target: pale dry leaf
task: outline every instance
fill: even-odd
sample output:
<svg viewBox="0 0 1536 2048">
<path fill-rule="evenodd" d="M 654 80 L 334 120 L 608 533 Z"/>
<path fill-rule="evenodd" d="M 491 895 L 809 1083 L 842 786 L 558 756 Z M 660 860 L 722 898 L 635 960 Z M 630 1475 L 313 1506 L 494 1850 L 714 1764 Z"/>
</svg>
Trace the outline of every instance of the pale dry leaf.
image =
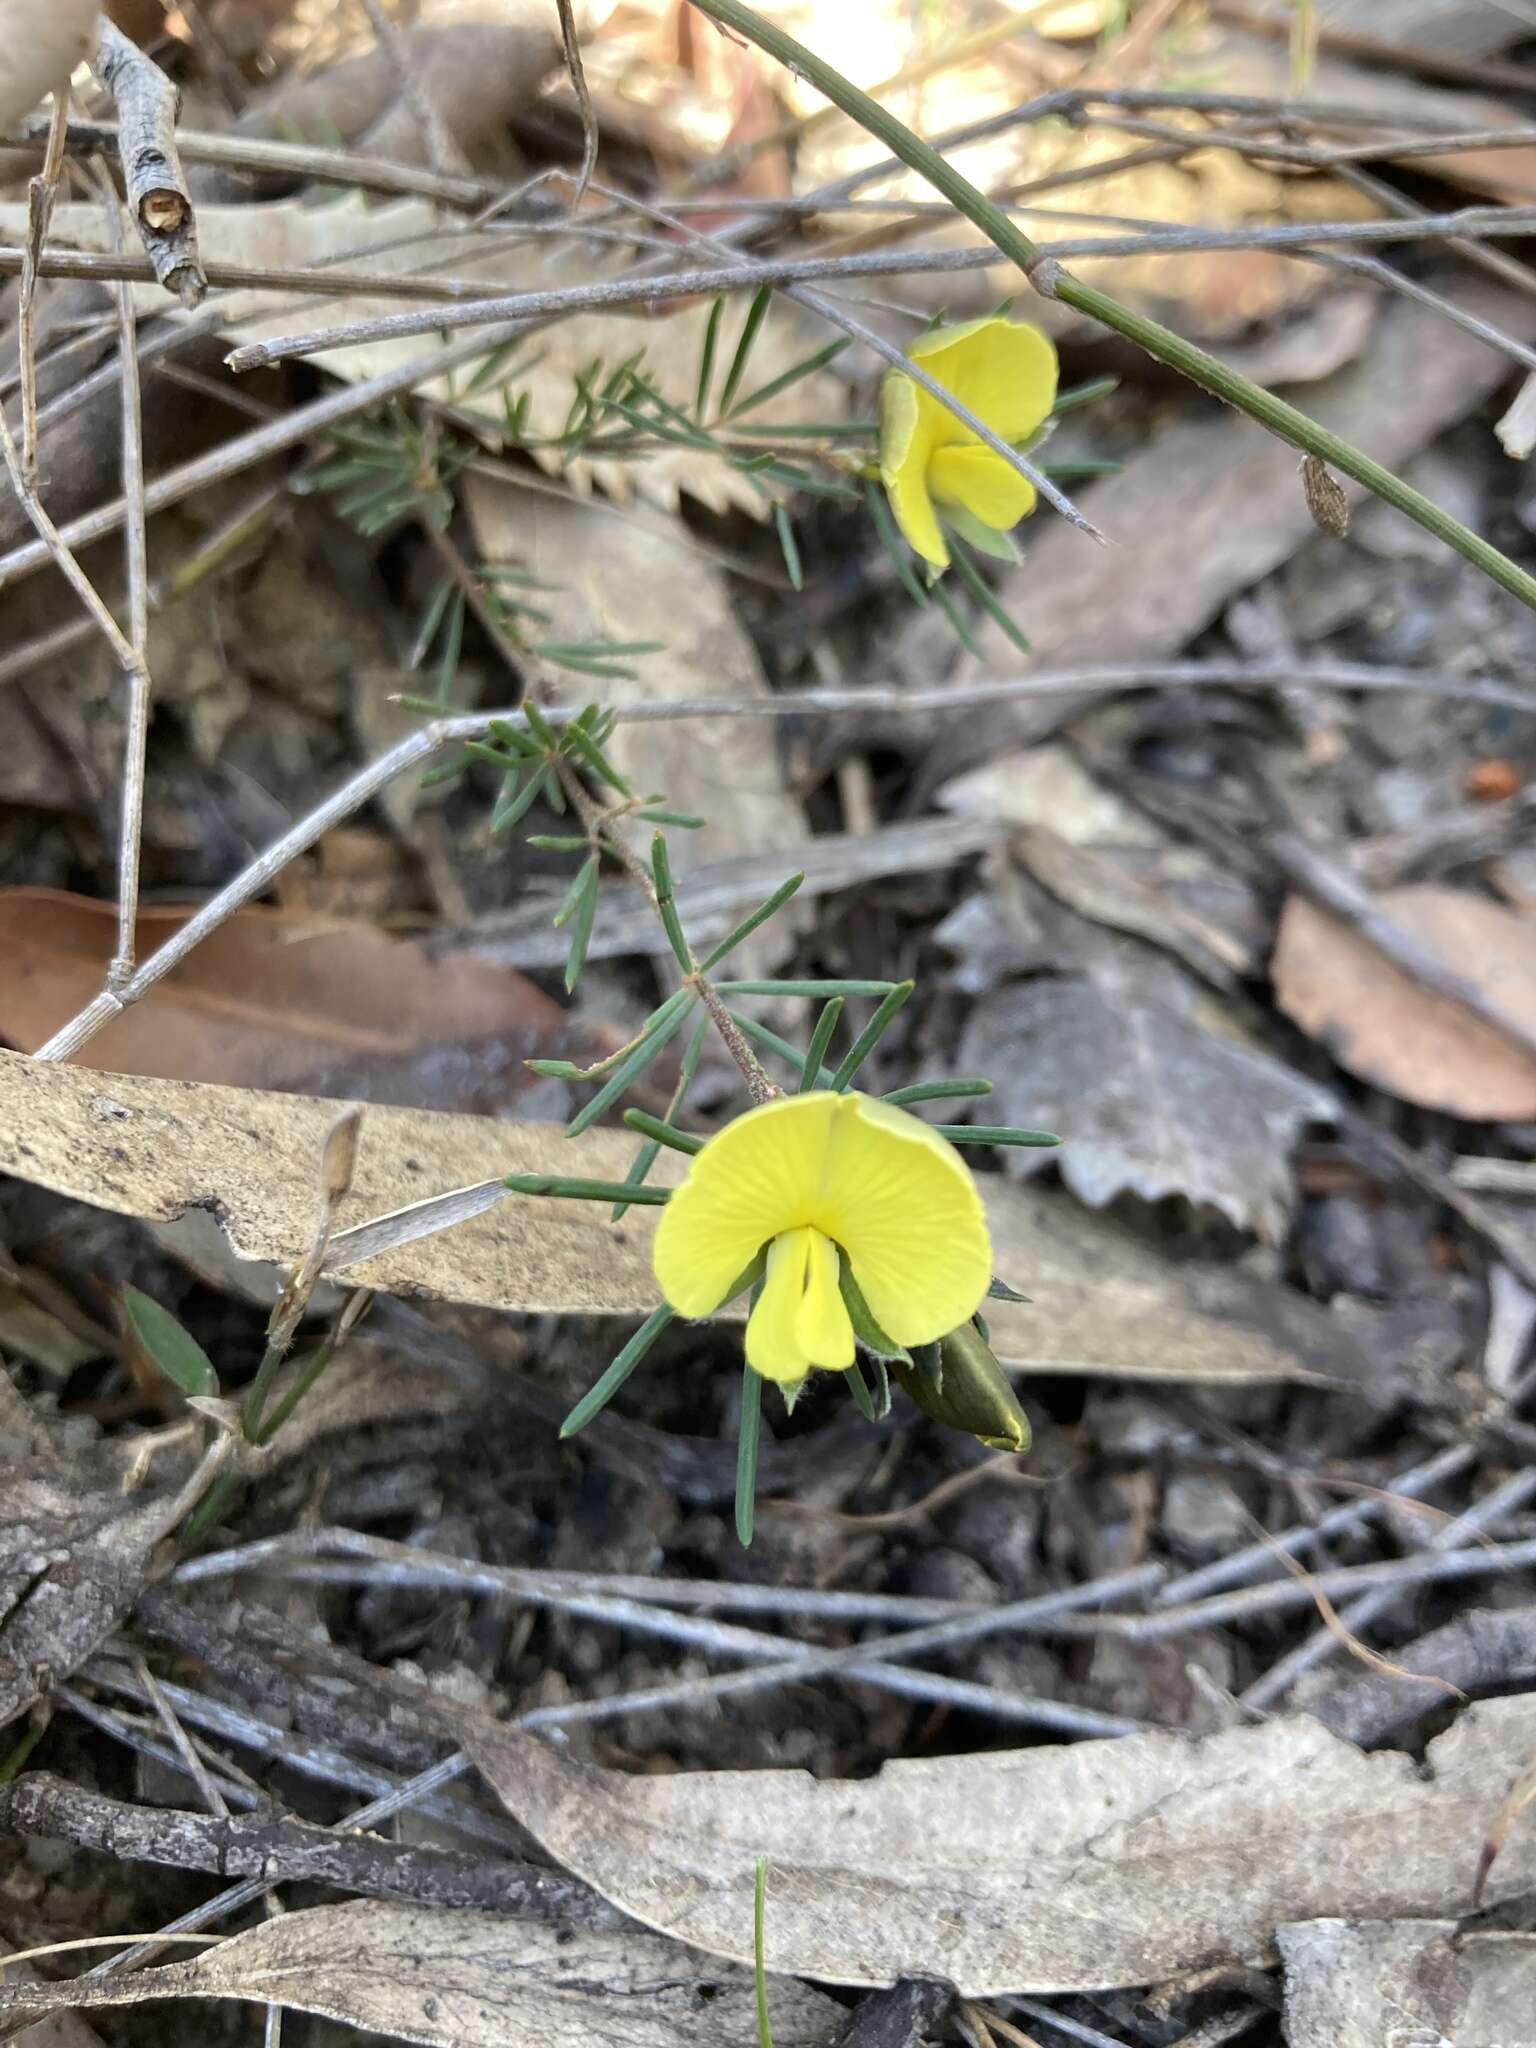
<svg viewBox="0 0 1536 2048">
<path fill-rule="evenodd" d="M 92 1059 L 108 1071 L 313 1091 L 327 1086 L 383 1096 L 422 1081 L 418 1066 L 481 1062 L 495 1068 L 501 1092 L 510 1096 L 528 1082 L 523 1059 L 563 1051 L 569 1020 L 552 1000 L 520 974 L 464 953 L 432 957 L 416 942 L 395 938 L 373 927 L 253 907 L 240 910 L 93 1040 Z M 31 1053 L 90 1001 L 101 985 L 115 944 L 115 907 L 51 889 L 0 890 L 0 943 L 8 968 L 0 989 L 0 1039 Z M 186 922 L 192 911 L 158 906 L 141 911 L 136 930 L 140 958 L 150 955 Z"/>
<path fill-rule="evenodd" d="M 1285 904 L 1270 969 L 1277 1001 L 1288 1017 L 1323 1043 L 1340 1066 L 1401 1099 L 1470 1120 L 1524 1119 L 1536 1116 L 1536 1059 L 1451 999 L 1430 993 L 1341 921 L 1296 894 Z M 1382 912 L 1512 1019 L 1536 1016 L 1536 921 L 1467 890 L 1427 883 L 1388 890 L 1375 898 Z"/>
<path fill-rule="evenodd" d="M 1206 1029 L 1196 1013 L 1197 989 L 1180 968 L 1137 944 L 1122 941 L 1098 947 L 1087 973 L 1041 975 L 1005 984 L 981 999 L 967 1020 L 955 1057 L 956 1071 L 997 1076 L 986 1114 L 1006 1123 L 1040 1123 L 1067 1136 L 1059 1152 L 1009 1150 L 1009 1168 L 1026 1175 L 1055 1162 L 1067 1186 L 1088 1205 L 1101 1208 L 1127 1192 L 1152 1202 L 1174 1195 L 1218 1211 L 1234 1225 L 1275 1243 L 1284 1235 L 1295 1197 L 1290 1153 L 1307 1122 L 1332 1120 L 1333 1104 L 1328 1092 L 1259 1051 Z"/>
<path fill-rule="evenodd" d="M 751 2048 L 758 2038 L 751 1971 L 719 1964 L 649 1934 L 557 1928 L 481 1912 L 438 1910 L 379 1901 L 358 1901 L 285 1913 L 189 1959 L 130 1974 L 76 1979 L 64 1984 L 0 1986 L 0 2013 L 76 2007 L 90 2010 L 185 1998 L 219 1998 L 275 2004 L 433 2048 L 593 2048 Z M 840 2007 L 807 1986 L 769 1979 L 769 2014 L 779 2048 L 821 2048 L 840 2017 Z"/>
<path fill-rule="evenodd" d="M 1335 1915 L 1440 1915 L 1464 1908 L 1484 1814 L 1531 1743 L 1536 1707 L 1530 1698 L 1475 1705 L 1429 1748 L 1430 1774 L 1400 1754 L 1364 1755 L 1300 1714 L 1191 1741 L 1162 1732 L 1059 1746 L 890 1762 L 873 1779 L 828 1781 L 785 1770 L 635 1776 L 567 1761 L 531 1733 L 470 1729 L 464 1744 L 512 1813 L 561 1862 L 638 1920 L 717 1954 L 749 1957 L 754 1865 L 768 1858 L 772 1902 L 765 1935 L 769 1967 L 834 1983 L 879 1986 L 916 1974 L 952 1980 L 966 1996 L 1129 1987 L 1216 1965 L 1267 1963 L 1278 1924 Z M 1536 1881 L 1536 1833 L 1513 1841 L 1494 1890 L 1512 1897 Z"/>
<path fill-rule="evenodd" d="M 621 512 L 603 503 L 536 496 L 498 479 L 471 475 L 464 480 L 465 499 L 477 545 L 487 562 L 512 562 L 541 579 L 537 602 L 548 617 L 537 637 L 559 642 L 659 641 L 664 653 L 634 659 L 626 697 L 651 702 L 723 695 L 751 701 L 770 697 L 767 679 L 722 572 L 702 555 L 679 521 Z M 616 767 L 646 793 L 660 792 L 674 809 L 706 817 L 701 829 L 672 831 L 668 839 L 674 871 L 682 875 L 704 863 L 795 845 L 806 833 L 804 813 L 786 788 L 775 735 L 755 720 L 728 718 L 618 727 L 605 749 Z M 795 943 L 792 913 L 758 933 L 731 971 L 747 976 L 771 972 Z M 563 696 L 573 688 L 569 673 L 534 660 Z M 649 827 L 636 834 L 641 851 L 648 847 Z"/>
<path fill-rule="evenodd" d="M 97 0 L 0 0 L 0 135 L 9 134 L 46 94 L 67 84 L 74 69 L 88 58 L 96 41 Z"/>
<path fill-rule="evenodd" d="M 1292 1380 L 1341 1388 L 1369 1387 L 1373 1368 L 1339 1325 L 1302 1296 L 1221 1263 L 1169 1262 L 1128 1234 L 1063 1198 L 983 1177 L 998 1272 L 1032 1297 L 1028 1304 L 988 1304 L 998 1355 L 1022 1369 L 1213 1383 Z M 196 1207 L 212 1211 L 239 1256 L 289 1265 L 302 1256 L 312 1232 L 316 1162 L 339 1105 L 315 1099 L 85 1070 L 0 1053 L 0 1170 L 116 1213 L 166 1221 Z M 615 1225 L 602 1204 L 503 1195 L 451 1230 L 415 1236 L 344 1270 L 348 1284 L 501 1308 L 636 1316 L 656 1305 L 649 1253 L 655 1210 L 637 1208 Z M 620 1130 L 593 1130 L 572 1142 L 555 1126 L 371 1106 L 352 1190 L 339 1217 L 342 1231 L 456 1190 L 482 1187 L 509 1173 L 561 1173 L 622 1180 L 639 1141 Z M 653 1176 L 662 1185 L 680 1174 L 678 1155 L 664 1152 Z"/>
<path fill-rule="evenodd" d="M 1536 1976 L 1536 1935 L 1518 1933 L 1466 1934 L 1454 1920 L 1352 1920 L 1329 1918 L 1284 1925 L 1276 1931 L 1285 1971 L 1284 2024 L 1288 2048 L 1476 2048 L 1513 2048 L 1530 2034 Z"/>
<path fill-rule="evenodd" d="M 612 278 L 624 267 L 606 246 L 585 249 L 573 238 L 510 241 L 501 231 L 464 231 L 458 220 L 417 199 L 372 205 L 354 193 L 321 208 L 298 200 L 198 208 L 199 247 L 205 262 L 284 268 L 326 264 L 390 275 L 414 273 L 462 279 L 474 295 L 553 291 Z M 480 361 L 434 378 L 430 358 L 461 337 L 431 333 L 321 351 L 310 360 L 343 380 L 358 382 L 417 360 L 426 366 L 417 392 L 456 411 L 493 439 L 507 427 L 503 392 L 530 397 L 525 432 L 534 437 L 559 437 L 575 396 L 576 380 L 600 361 L 609 372 L 636 355 L 665 400 L 687 409 L 693 405 L 710 303 L 696 298 L 663 302 L 653 318 L 634 311 L 569 314 L 526 338 L 479 390 Z M 750 480 L 704 449 L 669 445 L 636 462 L 534 449 L 535 460 L 582 492 L 597 484 L 618 499 L 639 495 L 669 512 L 688 494 L 715 509 L 768 517 L 769 503 Z M 221 294 L 220 333 L 240 343 L 294 335 L 414 309 L 416 301 L 314 293 L 295 299 L 252 288 Z M 753 346 L 743 397 L 819 349 L 829 337 L 824 326 L 781 300 L 774 302 Z M 838 419 L 848 410 L 845 387 L 824 371 L 807 377 L 752 411 L 758 427 Z M 98 206 L 62 203 L 55 209 L 49 239 L 58 246 L 111 253 L 110 228 Z M 750 292 L 728 298 L 718 334 L 716 379 L 723 379 L 747 316 Z M 25 240 L 25 205 L 0 204 L 0 237 Z M 160 310 L 164 294 L 149 286 L 135 288 L 145 317 Z M 678 245 L 676 269 L 688 268 L 688 250 Z"/>
</svg>

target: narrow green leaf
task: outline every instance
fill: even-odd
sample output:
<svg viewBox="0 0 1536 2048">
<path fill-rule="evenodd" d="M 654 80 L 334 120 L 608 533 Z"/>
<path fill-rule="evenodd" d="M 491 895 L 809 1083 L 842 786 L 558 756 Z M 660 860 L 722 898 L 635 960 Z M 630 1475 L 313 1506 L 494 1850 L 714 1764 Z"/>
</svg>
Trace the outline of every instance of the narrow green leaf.
<svg viewBox="0 0 1536 2048">
<path fill-rule="evenodd" d="M 1119 388 L 1120 379 L 1113 375 L 1104 375 L 1058 392 L 1051 413 L 1056 417 L 1107 396 Z"/>
<path fill-rule="evenodd" d="M 1042 1131 L 1012 1127 L 972 1125 L 939 1125 L 933 1127 L 942 1135 L 958 1144 L 981 1144 L 1022 1147 L 1053 1147 L 1062 1144 L 1062 1139 L 1057 1135 Z"/>
<path fill-rule="evenodd" d="M 758 2048 L 774 2048 L 769 2009 L 765 1957 L 765 1921 L 768 1859 L 760 1855 L 756 1860 L 754 1886 L 754 1975 L 758 2040 Z"/>
<path fill-rule="evenodd" d="M 652 868 L 659 916 L 676 960 L 685 975 L 692 975 L 695 967 L 693 955 L 680 921 L 674 900 L 673 883 L 667 846 L 663 833 L 657 831 L 652 840 Z"/>
<path fill-rule="evenodd" d="M 556 852 L 582 852 L 588 848 L 589 843 L 585 835 L 528 834 L 524 844 L 544 850 Z"/>
<path fill-rule="evenodd" d="M 619 1064 L 599 1091 L 577 1114 L 567 1128 L 567 1136 L 574 1138 L 590 1127 L 653 1061 L 680 1027 L 693 998 L 693 990 L 687 989 L 676 992 L 683 1000 L 674 1011 L 666 1004 L 657 1015 L 666 1017 L 659 1027 L 651 1029 Z"/>
<path fill-rule="evenodd" d="M 967 651 L 980 660 L 986 660 L 983 651 L 941 580 L 936 580 L 930 587 L 930 596 L 944 614 L 956 636 Z"/>
<path fill-rule="evenodd" d="M 994 1090 L 991 1081 L 973 1077 L 959 1077 L 915 1083 L 886 1094 L 883 1098 L 889 1105 L 900 1107 L 927 1100 L 988 1095 Z"/>
<path fill-rule="evenodd" d="M 1030 650 L 1029 639 L 998 598 L 974 563 L 967 547 L 952 537 L 952 558 L 957 571 L 976 601 L 1018 650 L 1027 654 Z"/>
<path fill-rule="evenodd" d="M 540 795 L 549 793 L 551 786 L 551 772 L 546 764 L 529 778 L 519 792 L 516 788 L 515 778 L 509 776 L 507 785 L 491 816 L 490 828 L 493 833 L 509 830 L 523 817 Z"/>
<path fill-rule="evenodd" d="M 744 1548 L 751 1546 L 754 1526 L 756 1478 L 760 1438 L 762 1382 L 758 1374 L 744 1361 L 739 1428 L 735 1499 L 735 1525 L 739 1543 Z"/>
<path fill-rule="evenodd" d="M 708 823 L 705 818 L 696 814 L 683 813 L 663 808 L 646 807 L 638 810 L 634 815 L 643 820 L 680 829 L 696 830 Z"/>
<path fill-rule="evenodd" d="M 741 384 L 755 343 L 767 313 L 772 296 L 771 288 L 764 286 L 754 293 L 719 400 L 719 416 L 723 417 L 729 413 Z"/>
<path fill-rule="evenodd" d="M 914 983 L 909 980 L 896 985 L 884 999 L 833 1075 L 832 1086 L 835 1090 L 844 1090 L 849 1086 L 863 1063 L 913 992 Z"/>
<path fill-rule="evenodd" d="M 169 1381 L 187 1396 L 217 1395 L 219 1391 L 219 1378 L 204 1349 L 168 1310 L 136 1288 L 128 1287 L 123 1290 L 124 1307 L 129 1322 L 148 1355 Z"/>
<path fill-rule="evenodd" d="M 706 414 L 712 380 L 720 325 L 725 305 L 724 295 L 719 295 L 713 302 L 706 324 L 696 390 L 696 411 L 701 418 Z"/>
<path fill-rule="evenodd" d="M 521 706 L 523 715 L 534 738 L 546 752 L 558 752 L 560 745 L 560 738 L 548 721 L 536 701 L 530 697 L 524 700 Z"/>
<path fill-rule="evenodd" d="M 571 750 L 579 754 L 594 775 L 619 794 L 628 797 L 633 795 L 632 785 L 609 762 L 588 731 L 578 724 L 574 723 L 566 728 L 566 739 Z"/>
<path fill-rule="evenodd" d="M 454 590 L 447 608 L 437 669 L 437 695 L 439 703 L 445 705 L 451 701 L 453 685 L 457 676 L 461 655 L 466 606 L 462 592 Z"/>
<path fill-rule="evenodd" d="M 1019 1304 L 1027 1304 L 1031 1298 L 1011 1288 L 1009 1284 L 995 1275 L 990 1282 L 987 1292 L 988 1298 Z"/>
<path fill-rule="evenodd" d="M 697 1135 L 680 1130 L 668 1122 L 632 1106 L 623 1113 L 623 1122 L 630 1128 L 672 1149 L 691 1156 L 701 1151 L 706 1141 Z"/>
<path fill-rule="evenodd" d="M 546 1174 L 514 1174 L 506 1177 L 503 1184 L 510 1192 L 544 1198 L 608 1201 L 622 1199 L 627 1202 L 661 1206 L 668 1200 L 668 1190 L 653 1188 L 630 1188 L 623 1183 Z"/>
<path fill-rule="evenodd" d="M 408 659 L 408 667 L 419 668 L 437 635 L 449 600 L 455 587 L 451 579 L 445 576 L 432 593 L 423 611 L 416 638 Z"/>
<path fill-rule="evenodd" d="M 590 1390 L 573 1408 L 562 1422 L 559 1433 L 562 1440 L 575 1435 L 589 1424 L 613 1398 L 638 1366 L 661 1333 L 674 1318 L 674 1310 L 664 1303 L 656 1308 L 620 1351 Z"/>
<path fill-rule="evenodd" d="M 844 335 L 837 338 L 818 351 L 757 388 L 730 411 L 732 423 L 806 377 L 825 367 L 851 345 L 852 337 Z M 722 415 L 727 410 L 723 404 Z"/>
<path fill-rule="evenodd" d="M 701 971 L 706 972 L 731 952 L 775 913 L 798 891 L 805 879 L 803 872 L 798 872 L 788 878 L 730 934 L 713 949 L 701 964 Z"/>
<path fill-rule="evenodd" d="M 874 1400 L 864 1379 L 860 1365 L 856 1359 L 855 1363 L 844 1371 L 843 1376 L 848 1389 L 865 1420 L 874 1423 L 877 1418 Z"/>
<path fill-rule="evenodd" d="M 844 1007 L 844 996 L 840 991 L 824 1004 L 805 1054 L 799 1078 L 799 1092 L 804 1093 L 816 1087 L 829 1086 L 831 1078 L 822 1063 Z"/>
<path fill-rule="evenodd" d="M 564 982 L 568 993 L 573 992 L 585 962 L 593 928 L 598 896 L 598 856 L 594 854 L 586 865 L 586 878 L 577 902 L 572 920 L 568 953 L 564 974 Z"/>
<path fill-rule="evenodd" d="M 680 1108 L 697 1071 L 711 1028 L 711 1019 L 706 1011 L 699 1016 L 690 1035 L 680 1063 L 677 1083 L 667 1108 L 666 1117 L 669 1124 Z M 652 1139 L 642 1146 L 626 1177 L 626 1184 L 639 1186 L 645 1182 L 661 1148 L 659 1141 Z M 611 1221 L 620 1221 L 628 1204 L 616 1202 L 611 1213 Z"/>
<path fill-rule="evenodd" d="M 581 896 L 597 866 L 599 855 L 594 851 L 589 854 L 571 881 L 551 921 L 554 928 L 558 929 L 564 926 L 574 914 Z"/>
<path fill-rule="evenodd" d="M 728 1012 L 733 1021 L 753 1043 L 783 1059 L 797 1075 L 802 1071 L 805 1057 L 804 1052 L 791 1044 L 758 1020 L 738 1010 Z M 818 1080 L 818 1085 L 830 1087 L 832 1078 L 824 1073 Z"/>
<path fill-rule="evenodd" d="M 800 592 L 803 588 L 803 570 L 799 549 L 787 509 L 783 504 L 779 503 L 774 506 L 774 523 L 788 577 L 793 591 Z"/>
</svg>

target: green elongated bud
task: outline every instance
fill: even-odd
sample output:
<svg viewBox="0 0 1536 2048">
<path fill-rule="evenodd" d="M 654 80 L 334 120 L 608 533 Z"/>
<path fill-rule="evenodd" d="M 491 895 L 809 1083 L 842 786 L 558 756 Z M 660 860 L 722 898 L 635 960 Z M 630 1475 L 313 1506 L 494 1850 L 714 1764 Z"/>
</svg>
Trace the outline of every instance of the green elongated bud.
<svg viewBox="0 0 1536 2048">
<path fill-rule="evenodd" d="M 931 1420 L 966 1431 L 991 1447 L 1014 1452 L 1028 1450 L 1032 1435 L 1029 1422 L 1011 1385 L 990 1348 L 972 1323 L 966 1323 L 939 1340 L 940 1374 L 936 1377 L 919 1363 L 895 1357 L 886 1360 L 887 1370 L 914 1402 Z"/>
</svg>

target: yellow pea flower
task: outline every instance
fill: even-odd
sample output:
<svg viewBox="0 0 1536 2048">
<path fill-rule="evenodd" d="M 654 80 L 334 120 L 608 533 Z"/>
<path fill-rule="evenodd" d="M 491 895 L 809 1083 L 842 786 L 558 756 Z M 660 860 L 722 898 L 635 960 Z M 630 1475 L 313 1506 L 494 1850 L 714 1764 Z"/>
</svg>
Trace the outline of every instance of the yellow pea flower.
<svg viewBox="0 0 1536 2048">
<path fill-rule="evenodd" d="M 747 1362 L 759 1375 L 784 1383 L 799 1383 L 811 1368 L 845 1369 L 855 1362 L 854 1331 L 839 1287 L 840 1251 L 874 1320 L 896 1344 L 935 1342 L 975 1313 L 991 1282 L 991 1251 L 985 1215 L 972 1175 L 952 1145 L 917 1117 L 861 1093 L 815 1092 L 775 1100 L 736 1117 L 694 1156 L 686 1179 L 664 1207 L 654 1241 L 653 1269 L 667 1302 L 683 1316 L 702 1317 L 718 1307 L 761 1250 L 767 1248 L 765 1280 L 745 1333 Z"/>
<path fill-rule="evenodd" d="M 1034 508 L 1036 493 L 1032 484 L 904 372 L 892 368 L 883 379 L 880 410 L 881 477 L 898 526 L 913 549 L 937 570 L 948 567 L 950 559 L 939 516 L 986 552 L 1012 554 L 1002 537 Z M 907 355 L 1005 440 L 1015 444 L 1028 440 L 1046 420 L 1056 399 L 1057 355 L 1050 338 L 1033 326 L 993 317 L 934 330 L 911 345 Z"/>
</svg>

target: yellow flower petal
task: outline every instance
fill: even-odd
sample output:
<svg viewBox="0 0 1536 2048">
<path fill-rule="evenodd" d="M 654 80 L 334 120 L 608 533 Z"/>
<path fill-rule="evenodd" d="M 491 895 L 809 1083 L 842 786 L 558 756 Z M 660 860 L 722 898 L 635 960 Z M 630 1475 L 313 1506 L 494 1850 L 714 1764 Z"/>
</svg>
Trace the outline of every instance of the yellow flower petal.
<svg viewBox="0 0 1536 2048">
<path fill-rule="evenodd" d="M 987 527 L 1005 533 L 1034 508 L 1036 493 L 1033 485 L 992 450 L 978 443 L 937 448 L 929 464 L 928 485 L 933 498 L 942 506 L 954 504 L 975 515 Z"/>
<path fill-rule="evenodd" d="M 883 381 L 881 392 L 881 477 L 897 526 L 917 554 L 937 568 L 947 568 L 950 558 L 929 494 L 927 472 L 940 406 L 903 374 L 893 371 Z"/>
<path fill-rule="evenodd" d="M 777 1237 L 770 1248 L 763 1288 L 748 1320 L 745 1347 L 748 1364 L 762 1376 L 779 1382 L 797 1382 L 806 1376 L 812 1362 L 800 1339 L 800 1318 L 813 1232 L 805 1228 L 788 1231 Z"/>
<path fill-rule="evenodd" d="M 1057 355 L 1053 344 L 1039 328 L 995 317 L 938 329 L 920 338 L 906 352 L 932 376 L 1009 443 L 1020 441 L 1034 434 L 1052 410 L 1057 388 Z M 975 439 L 971 432 L 947 413 L 949 424 L 944 440 Z M 937 401 L 920 391 L 919 398 L 942 413 Z"/>
<path fill-rule="evenodd" d="M 799 1379 L 811 1365 L 840 1366 L 852 1362 L 851 1330 L 838 1290 L 835 1246 L 844 1248 L 875 1320 L 900 1344 L 932 1341 L 971 1316 L 985 1295 L 992 1269 L 984 1211 L 971 1176 L 956 1150 L 916 1116 L 856 1093 L 820 1092 L 779 1100 L 738 1117 L 694 1156 L 687 1179 L 664 1208 L 653 1247 L 654 1269 L 666 1299 L 683 1315 L 707 1315 L 764 1245 L 771 1245 L 767 1279 L 749 1328 L 748 1359 L 770 1378 Z"/>
<path fill-rule="evenodd" d="M 973 1315 L 990 1285 L 992 1258 L 985 1214 L 973 1177 L 956 1149 L 921 1120 L 873 1098 L 852 1095 L 853 1115 L 840 1123 L 830 1163 L 819 1226 L 843 1246 L 872 1315 L 892 1339 L 905 1345 L 934 1341 Z"/>
<path fill-rule="evenodd" d="M 812 1222 L 809 1192 L 818 1182 L 835 1106 L 845 1098 L 821 1093 L 781 1099 L 749 1111 L 728 1124 L 694 1157 L 686 1181 L 671 1196 L 662 1212 L 653 1247 L 653 1267 L 664 1297 L 682 1316 L 709 1315 L 763 1246 L 784 1231 Z"/>
</svg>

